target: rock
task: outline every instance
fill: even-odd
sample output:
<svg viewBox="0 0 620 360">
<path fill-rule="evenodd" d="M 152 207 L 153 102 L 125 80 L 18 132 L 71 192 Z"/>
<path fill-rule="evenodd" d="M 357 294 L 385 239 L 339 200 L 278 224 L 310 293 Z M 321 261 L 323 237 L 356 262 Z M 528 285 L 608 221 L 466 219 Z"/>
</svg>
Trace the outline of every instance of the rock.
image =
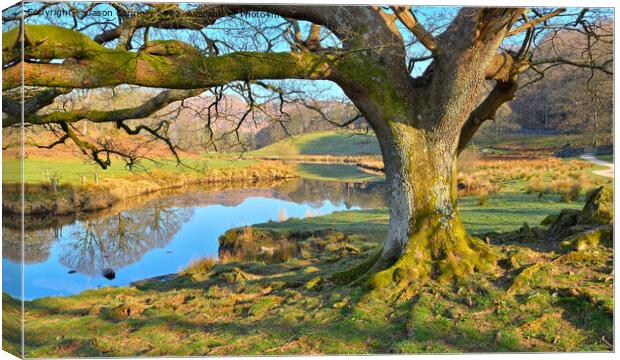
<svg viewBox="0 0 620 360">
<path fill-rule="evenodd" d="M 545 233 L 544 229 L 537 227 L 530 227 L 528 223 L 524 222 L 523 226 L 513 238 L 513 241 L 526 242 L 536 242 L 543 237 Z"/>
<path fill-rule="evenodd" d="M 549 227 L 546 237 L 551 240 L 556 241 L 563 238 L 569 234 L 570 228 L 576 225 L 578 221 L 581 214 L 581 211 L 574 209 L 562 209 L 560 214 L 556 216 L 554 221 Z"/>
<path fill-rule="evenodd" d="M 115 279 L 116 275 L 114 270 L 109 268 L 106 268 L 102 270 L 102 274 L 106 279 L 111 280 Z"/>
<path fill-rule="evenodd" d="M 553 215 L 549 215 L 542 220 L 540 224 L 540 225 L 544 226 L 548 226 L 553 224 L 558 218 L 559 215 L 551 214 Z"/>
<path fill-rule="evenodd" d="M 78 271 L 74 270 L 70 270 L 69 269 L 68 274 L 74 274 Z"/>
<path fill-rule="evenodd" d="M 609 224 L 591 229 L 570 237 L 561 242 L 562 247 L 571 250 L 582 251 L 594 248 L 601 245 L 609 247 L 612 247 L 613 243 L 613 225 Z"/>
<path fill-rule="evenodd" d="M 583 225 L 588 225 L 593 226 L 609 224 L 613 222 L 613 189 L 609 186 L 602 186 L 590 193 L 582 210 L 578 220 L 578 224 Z"/>
</svg>

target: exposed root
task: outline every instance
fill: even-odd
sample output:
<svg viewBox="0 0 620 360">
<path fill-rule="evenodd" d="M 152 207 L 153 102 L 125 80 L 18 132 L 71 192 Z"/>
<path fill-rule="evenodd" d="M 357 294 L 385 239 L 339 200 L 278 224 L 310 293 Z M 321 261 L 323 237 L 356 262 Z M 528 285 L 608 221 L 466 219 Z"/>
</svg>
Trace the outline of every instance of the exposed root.
<svg viewBox="0 0 620 360">
<path fill-rule="evenodd" d="M 474 273 L 487 271 L 495 267 L 497 255 L 491 246 L 477 238 L 467 235 L 461 221 L 446 223 L 433 219 L 425 218 L 423 226 L 417 226 L 418 231 L 412 235 L 405 249 L 397 260 L 391 262 L 382 258 L 379 252 L 361 263 L 346 271 L 334 274 L 333 279 L 341 283 L 362 284 L 374 294 L 380 296 L 398 294 L 411 285 L 421 286 L 428 280 L 432 279 L 442 282 L 448 282 L 463 279 Z"/>
<path fill-rule="evenodd" d="M 364 277 L 369 271 L 379 260 L 383 251 L 383 247 L 381 247 L 367 259 L 355 265 L 349 269 L 332 274 L 331 279 L 333 281 L 340 284 L 356 284 L 362 281 Z"/>
</svg>

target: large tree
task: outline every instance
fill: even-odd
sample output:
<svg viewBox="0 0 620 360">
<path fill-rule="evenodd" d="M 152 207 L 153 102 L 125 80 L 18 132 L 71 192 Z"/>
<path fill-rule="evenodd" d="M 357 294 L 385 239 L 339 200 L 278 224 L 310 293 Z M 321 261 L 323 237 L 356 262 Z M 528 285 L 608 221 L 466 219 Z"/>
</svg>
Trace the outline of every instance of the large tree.
<svg viewBox="0 0 620 360">
<path fill-rule="evenodd" d="M 557 56 L 533 59 L 532 54 L 537 40 L 555 31 L 575 31 L 595 41 L 610 41 L 610 34 L 597 34 L 597 15 L 586 9 L 461 8 L 444 23 L 419 21 L 411 7 L 347 6 L 249 5 L 107 4 L 118 12 L 118 22 L 78 26 L 80 16 L 63 25 L 32 24 L 27 20 L 46 11 L 47 4 L 26 13 L 25 25 L 3 31 L 4 128 L 20 122 L 15 89 L 23 85 L 26 89 L 24 121 L 29 125 L 54 126 L 60 137 L 52 145 L 71 141 L 105 168 L 115 150 L 90 143 L 82 138 L 73 125 L 76 121 L 110 122 L 130 134 L 149 134 L 163 141 L 169 141 L 161 132 L 167 123 L 130 126 L 129 120 L 147 118 L 173 102 L 192 97 L 210 89 L 238 83 L 271 89 L 282 97 L 282 91 L 269 81 L 281 79 L 328 80 L 338 85 L 367 121 L 378 138 L 385 166 L 390 217 L 388 235 L 381 252 L 348 272 L 375 288 L 403 286 L 432 277 L 442 280 L 458 278 L 494 267 L 493 249 L 484 242 L 467 234 L 457 209 L 456 158 L 484 122 L 493 118 L 501 105 L 514 98 L 520 74 L 532 70 L 543 74 L 546 67 L 560 63 L 611 72 L 611 60 Z M 274 39 L 262 34 L 267 45 L 261 51 L 227 48 L 221 39 L 207 39 L 203 30 L 223 19 L 243 15 L 249 12 L 276 14 L 288 26 L 281 36 L 289 45 L 289 52 L 271 44 Z M 110 111 L 88 109 L 87 104 L 67 111 L 38 111 L 73 89 L 91 89 L 124 85 L 166 89 L 139 106 Z M 168 29 L 169 40 L 148 40 L 151 29 Z M 207 46 L 192 46 L 187 34 L 195 32 L 205 37 Z M 486 82 L 494 84 L 482 102 L 478 100 Z M 140 46 L 135 47 L 137 34 L 141 36 Z M 129 16 L 125 12 L 132 9 L 140 11 Z M 88 10 L 102 5 L 93 3 Z"/>
</svg>

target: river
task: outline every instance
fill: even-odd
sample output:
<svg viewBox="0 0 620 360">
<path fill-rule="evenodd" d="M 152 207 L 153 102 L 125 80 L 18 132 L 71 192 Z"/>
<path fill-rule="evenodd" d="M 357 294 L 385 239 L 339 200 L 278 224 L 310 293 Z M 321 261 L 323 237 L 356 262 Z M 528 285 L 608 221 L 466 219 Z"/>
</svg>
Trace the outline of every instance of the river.
<svg viewBox="0 0 620 360">
<path fill-rule="evenodd" d="M 382 183 L 374 182 L 349 183 L 296 179 L 278 183 L 184 188 L 126 200 L 108 210 L 66 217 L 42 218 L 28 217 L 25 224 L 23 285 L 25 300 L 49 296 L 65 296 L 104 286 L 122 286 L 138 280 L 177 272 L 194 259 L 206 256 L 218 257 L 218 237 L 230 228 L 270 221 L 280 221 L 292 217 L 300 218 L 327 214 L 348 209 L 371 209 L 385 206 Z M 19 298 L 21 285 L 19 234 L 19 221 L 8 216 L 3 216 L 3 290 L 13 296 Z M 102 275 L 107 268 L 115 271 L 115 278 L 109 280 Z"/>
</svg>

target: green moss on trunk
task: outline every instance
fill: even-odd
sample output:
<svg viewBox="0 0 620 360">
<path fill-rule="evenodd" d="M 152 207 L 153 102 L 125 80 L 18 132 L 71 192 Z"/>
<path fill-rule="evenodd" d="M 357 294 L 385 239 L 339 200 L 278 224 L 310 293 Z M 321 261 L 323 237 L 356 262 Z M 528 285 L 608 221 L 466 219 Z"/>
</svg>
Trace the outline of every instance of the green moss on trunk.
<svg viewBox="0 0 620 360">
<path fill-rule="evenodd" d="M 467 234 L 457 214 L 450 222 L 446 222 L 437 216 L 424 216 L 416 221 L 416 223 L 412 228 L 412 234 L 406 247 L 395 263 L 371 276 L 367 284 L 370 289 L 377 290 L 396 288 L 414 283 L 420 284 L 430 279 L 446 282 L 465 278 L 477 271 L 487 271 L 493 268 L 497 257 L 492 247 L 481 240 Z"/>
</svg>

